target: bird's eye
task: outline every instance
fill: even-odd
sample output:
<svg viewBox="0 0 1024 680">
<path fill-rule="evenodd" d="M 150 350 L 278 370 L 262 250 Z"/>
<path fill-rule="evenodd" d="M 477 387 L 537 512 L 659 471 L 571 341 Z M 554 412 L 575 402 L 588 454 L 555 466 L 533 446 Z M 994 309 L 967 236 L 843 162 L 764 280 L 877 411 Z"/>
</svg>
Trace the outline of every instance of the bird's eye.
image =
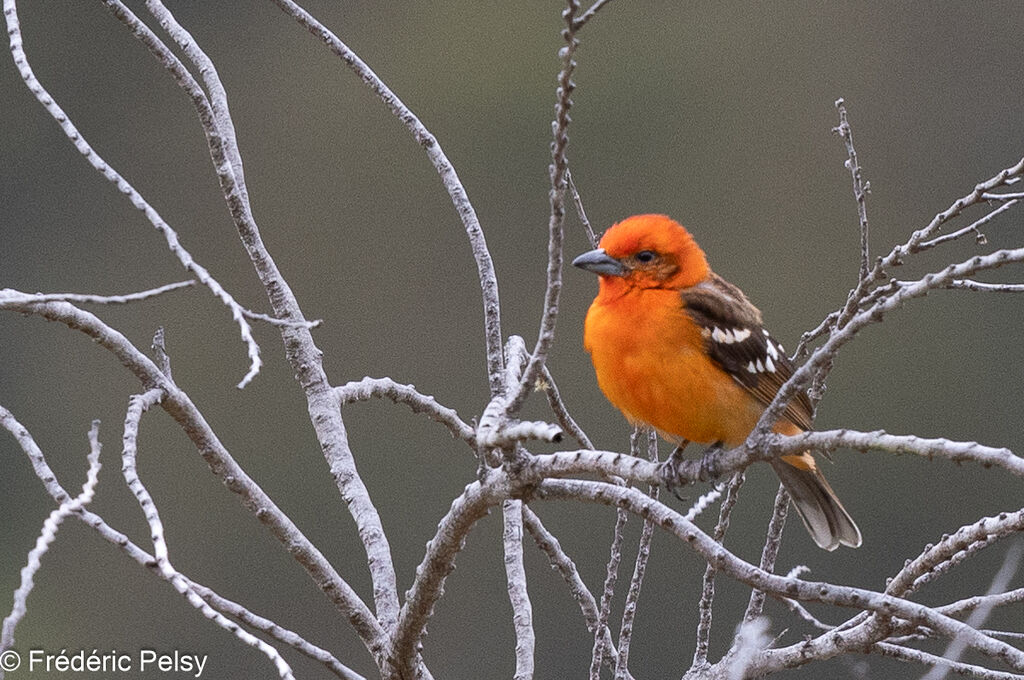
<svg viewBox="0 0 1024 680">
<path fill-rule="evenodd" d="M 656 258 L 656 254 L 652 251 L 648 250 L 644 250 L 637 253 L 635 257 L 638 262 L 643 263 L 647 263 L 651 262 Z"/>
</svg>

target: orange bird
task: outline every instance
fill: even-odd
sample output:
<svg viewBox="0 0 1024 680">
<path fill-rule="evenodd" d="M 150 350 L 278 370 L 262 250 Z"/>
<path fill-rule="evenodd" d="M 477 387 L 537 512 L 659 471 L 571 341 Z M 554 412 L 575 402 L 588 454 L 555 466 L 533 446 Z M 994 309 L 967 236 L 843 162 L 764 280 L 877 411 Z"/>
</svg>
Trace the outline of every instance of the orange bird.
<svg viewBox="0 0 1024 680">
<path fill-rule="evenodd" d="M 600 275 L 599 291 L 585 318 L 584 347 L 590 353 L 600 388 L 629 421 L 654 427 L 669 441 L 733 447 L 743 443 L 782 384 L 793 374 L 793 366 L 781 347 L 763 328 L 761 313 L 738 288 L 711 271 L 703 251 L 684 227 L 664 215 L 636 215 L 614 225 L 603 235 L 598 248 L 578 256 L 572 264 Z M 862 542 L 860 531 L 819 470 L 811 453 L 778 457 L 770 463 L 791 497 L 810 535 L 819 547 L 832 551 L 841 544 L 857 548 Z M 773 431 L 790 436 L 811 429 L 812 406 L 802 391 L 788 406 Z"/>
</svg>

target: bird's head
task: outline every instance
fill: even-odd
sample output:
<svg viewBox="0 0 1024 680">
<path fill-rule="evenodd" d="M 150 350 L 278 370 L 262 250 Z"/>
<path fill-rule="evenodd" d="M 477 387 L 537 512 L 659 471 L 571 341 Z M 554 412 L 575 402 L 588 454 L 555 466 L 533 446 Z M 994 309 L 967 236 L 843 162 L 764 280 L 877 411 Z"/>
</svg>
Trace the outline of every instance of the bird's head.
<svg viewBox="0 0 1024 680">
<path fill-rule="evenodd" d="M 619 222 L 606 231 L 599 243 L 599 248 L 582 254 L 573 261 L 573 265 L 600 275 L 603 283 L 619 280 L 629 287 L 682 289 L 695 285 L 707 277 L 710 270 L 703 252 L 683 226 L 664 215 L 637 215 Z"/>
</svg>

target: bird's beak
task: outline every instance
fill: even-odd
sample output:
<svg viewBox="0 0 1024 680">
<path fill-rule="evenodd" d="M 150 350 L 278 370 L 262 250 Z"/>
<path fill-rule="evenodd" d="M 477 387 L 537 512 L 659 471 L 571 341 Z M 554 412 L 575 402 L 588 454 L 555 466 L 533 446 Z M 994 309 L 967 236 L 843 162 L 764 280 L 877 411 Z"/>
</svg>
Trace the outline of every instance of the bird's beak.
<svg viewBox="0 0 1024 680">
<path fill-rule="evenodd" d="M 621 276 L 625 276 L 626 270 L 620 261 L 606 254 L 604 249 L 600 248 L 586 252 L 580 255 L 572 261 L 572 265 L 591 272 L 602 275 Z"/>
</svg>

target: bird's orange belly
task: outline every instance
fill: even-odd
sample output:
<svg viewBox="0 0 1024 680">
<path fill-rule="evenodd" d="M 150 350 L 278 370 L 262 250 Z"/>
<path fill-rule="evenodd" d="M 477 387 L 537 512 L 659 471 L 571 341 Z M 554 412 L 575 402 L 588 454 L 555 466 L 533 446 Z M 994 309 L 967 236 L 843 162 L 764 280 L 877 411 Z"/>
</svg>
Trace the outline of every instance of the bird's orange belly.
<svg viewBox="0 0 1024 680">
<path fill-rule="evenodd" d="M 720 442 L 732 447 L 743 442 L 756 422 L 763 408 L 746 391 L 712 361 L 702 350 L 704 340 L 699 336 L 663 337 L 666 326 L 660 323 L 662 332 L 656 340 L 645 336 L 650 324 L 607 324 L 587 317 L 586 339 L 600 387 L 606 396 L 629 420 L 650 425 L 669 437 L 705 444 Z"/>
</svg>

